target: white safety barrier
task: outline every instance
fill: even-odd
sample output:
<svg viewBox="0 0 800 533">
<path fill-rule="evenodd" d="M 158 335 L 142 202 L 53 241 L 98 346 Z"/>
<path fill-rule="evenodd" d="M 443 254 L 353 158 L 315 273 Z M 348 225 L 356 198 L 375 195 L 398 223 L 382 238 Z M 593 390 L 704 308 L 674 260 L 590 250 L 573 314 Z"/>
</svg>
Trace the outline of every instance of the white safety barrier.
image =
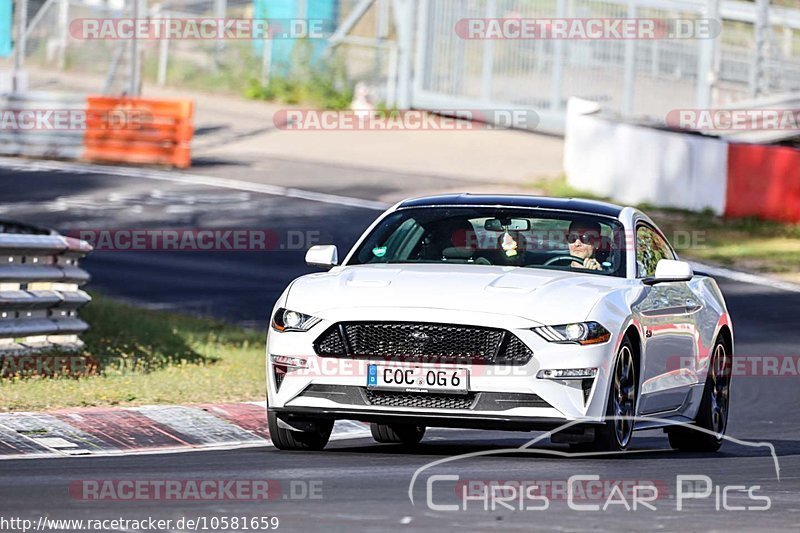
<svg viewBox="0 0 800 533">
<path fill-rule="evenodd" d="M 719 214 L 725 213 L 728 152 L 728 142 L 719 139 L 670 131 L 616 121 L 601 116 L 596 103 L 573 98 L 568 102 L 565 141 L 564 166 L 569 186 L 631 205 L 646 203 L 662 206 L 694 210 L 710 209 Z"/>
</svg>

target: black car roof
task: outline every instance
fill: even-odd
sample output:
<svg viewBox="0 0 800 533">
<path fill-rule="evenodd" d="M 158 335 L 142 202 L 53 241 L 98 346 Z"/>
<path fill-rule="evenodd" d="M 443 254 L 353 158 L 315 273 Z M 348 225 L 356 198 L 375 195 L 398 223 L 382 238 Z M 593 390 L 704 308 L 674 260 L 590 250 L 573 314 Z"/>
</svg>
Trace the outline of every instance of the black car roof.
<svg viewBox="0 0 800 533">
<path fill-rule="evenodd" d="M 600 201 L 572 198 L 557 198 L 527 195 L 515 195 L 509 194 L 501 195 L 461 193 L 461 194 L 437 195 L 406 200 L 398 206 L 399 209 L 416 207 L 437 206 L 503 206 L 537 208 L 561 210 L 595 214 L 614 217 L 618 217 L 623 208 L 622 206 Z"/>
</svg>

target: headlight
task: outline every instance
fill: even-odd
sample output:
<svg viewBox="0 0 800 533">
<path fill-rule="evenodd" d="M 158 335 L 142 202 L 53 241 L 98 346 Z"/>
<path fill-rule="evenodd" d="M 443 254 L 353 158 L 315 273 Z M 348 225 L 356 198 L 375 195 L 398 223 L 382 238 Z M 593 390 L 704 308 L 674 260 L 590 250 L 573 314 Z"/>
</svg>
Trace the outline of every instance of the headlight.
<svg viewBox="0 0 800 533">
<path fill-rule="evenodd" d="M 565 344 L 578 343 L 576 344 L 586 345 L 602 343 L 608 341 L 611 335 L 603 326 L 596 322 L 585 322 L 554 326 L 545 326 L 532 329 L 546 340 L 550 342 Z"/>
<path fill-rule="evenodd" d="M 294 311 L 281 308 L 276 311 L 272 321 L 272 327 L 278 331 L 306 331 L 320 321 L 320 319 Z"/>
</svg>

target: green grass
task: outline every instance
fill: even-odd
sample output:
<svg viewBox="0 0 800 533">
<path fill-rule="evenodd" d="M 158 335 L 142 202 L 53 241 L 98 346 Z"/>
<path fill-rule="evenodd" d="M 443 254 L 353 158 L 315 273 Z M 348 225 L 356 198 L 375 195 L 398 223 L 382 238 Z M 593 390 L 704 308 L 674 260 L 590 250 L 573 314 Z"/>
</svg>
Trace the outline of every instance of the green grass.
<svg viewBox="0 0 800 533">
<path fill-rule="evenodd" d="M 228 43 L 219 56 L 210 48 L 204 50 L 206 56 L 216 58 L 204 65 L 177 55 L 168 61 L 166 77 L 168 86 L 241 96 L 249 99 L 270 101 L 290 105 L 304 105 L 316 108 L 339 110 L 349 108 L 353 98 L 353 88 L 345 73 L 344 63 L 336 56 L 313 60 L 310 42 L 300 42 L 294 48 L 290 65 L 273 65 L 274 73 L 266 85 L 261 84 L 262 60 L 253 50 L 251 44 L 247 43 Z M 158 61 L 157 53 L 145 57 L 143 64 L 143 78 L 151 83 L 157 80 Z"/>
<path fill-rule="evenodd" d="M 698 212 L 654 206 L 645 204 L 638 206 L 652 218 L 665 233 L 682 257 L 751 271 L 777 274 L 787 279 L 800 280 L 800 225 L 783 223 L 750 218 L 735 219 L 720 217 L 709 211 Z M 554 179 L 542 179 L 534 181 L 531 186 L 543 194 L 561 197 L 575 197 L 608 200 L 568 186 L 565 177 Z"/>
<path fill-rule="evenodd" d="M 348 85 L 341 89 L 330 75 L 322 74 L 307 78 L 275 77 L 265 86 L 255 79 L 251 79 L 243 94 L 250 99 L 271 101 L 289 105 L 310 105 L 316 108 L 338 110 L 348 109 L 353 99 L 353 91 Z"/>
<path fill-rule="evenodd" d="M 587 191 L 583 191 L 575 188 L 568 184 L 565 176 L 562 175 L 556 178 L 540 178 L 533 181 L 531 187 L 539 191 L 543 194 L 549 196 L 567 198 L 574 197 L 579 198 L 599 200 L 608 200 L 608 199 L 594 194 Z"/>
<path fill-rule="evenodd" d="M 54 377 L 19 375 L 0 378 L 0 411 L 41 410 L 69 407 L 102 406 L 264 400 L 266 391 L 265 386 L 264 334 L 234 327 L 212 320 L 140 309 L 95 295 L 95 300 L 82 310 L 81 315 L 93 328 L 83 336 L 86 345 L 83 353 L 77 355 L 89 364 L 80 365 L 82 375 L 62 375 Z"/>
<path fill-rule="evenodd" d="M 308 105 L 321 109 L 343 110 L 349 108 L 354 96 L 352 83 L 347 79 L 345 65 L 340 57 L 332 56 L 322 59 L 313 59 L 309 43 L 303 41 L 294 47 L 291 65 L 277 70 L 281 73 L 273 74 L 266 86 L 257 78 L 250 77 L 244 91 L 244 96 L 251 99 L 271 101 L 289 105 Z"/>
</svg>

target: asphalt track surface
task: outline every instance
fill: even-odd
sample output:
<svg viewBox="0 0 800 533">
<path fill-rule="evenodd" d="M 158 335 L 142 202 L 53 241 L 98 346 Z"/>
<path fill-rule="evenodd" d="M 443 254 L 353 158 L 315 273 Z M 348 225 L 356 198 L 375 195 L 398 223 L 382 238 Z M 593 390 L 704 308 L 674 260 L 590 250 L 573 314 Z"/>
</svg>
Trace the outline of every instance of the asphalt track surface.
<svg viewBox="0 0 800 533">
<path fill-rule="evenodd" d="M 661 431 L 637 432 L 632 452 L 622 457 L 563 457 L 552 455 L 568 448 L 543 441 L 527 452 L 507 452 L 524 444 L 538 434 L 431 429 L 420 447 L 412 451 L 362 438 L 334 442 L 320 453 L 289 453 L 267 448 L 116 457 L 5 461 L 0 464 L 0 516 L 28 518 L 156 518 L 256 516 L 278 516 L 281 529 L 302 531 L 323 530 L 521 530 L 796 530 L 800 517 L 800 392 L 797 372 L 782 376 L 767 375 L 735 376 L 728 435 L 744 442 L 727 441 L 718 454 L 688 454 L 671 451 Z M 43 171 L 22 173 L 4 169 L 0 171 L 0 217 L 46 224 L 61 230 L 195 227 L 214 228 L 270 228 L 283 238 L 288 231 L 319 231 L 319 242 L 333 242 L 346 250 L 377 213 L 373 210 L 294 198 L 126 177 Z M 93 289 L 157 307 L 214 315 L 227 320 L 263 328 L 273 301 L 289 280 L 308 271 L 302 262 L 302 250 L 267 252 L 95 252 L 83 265 L 93 274 Z M 800 294 L 720 279 L 735 325 L 736 356 L 800 356 Z M 69 493 L 70 484 L 85 479 L 214 480 L 275 479 L 276 499 L 265 502 L 230 500 L 196 502 L 161 500 L 123 501 L 82 501 Z M 548 492 L 549 508 L 533 510 L 544 501 L 527 499 L 504 504 L 469 500 L 465 511 L 457 483 L 494 480 L 553 483 L 561 488 L 572 475 L 598 475 L 602 481 L 657 486 L 660 494 L 650 505 L 628 510 L 619 497 L 603 511 L 609 490 L 574 503 L 600 504 L 601 511 L 572 510 L 559 490 Z M 713 484 L 709 498 L 684 501 L 679 511 L 677 477 L 681 475 L 708 476 Z M 731 486 L 752 490 L 750 495 L 769 497 L 769 510 L 741 509 L 766 504 Z M 462 506 L 458 511 L 431 510 L 428 497 L 435 503 Z M 481 454 L 430 467 L 431 462 L 477 452 Z M 304 487 L 313 487 L 321 498 L 304 497 Z M 409 485 L 416 471 L 428 465 L 417 477 L 409 498 Z M 459 481 L 430 478 L 442 474 L 459 476 Z M 621 498 L 632 506 L 631 489 Z"/>
</svg>

